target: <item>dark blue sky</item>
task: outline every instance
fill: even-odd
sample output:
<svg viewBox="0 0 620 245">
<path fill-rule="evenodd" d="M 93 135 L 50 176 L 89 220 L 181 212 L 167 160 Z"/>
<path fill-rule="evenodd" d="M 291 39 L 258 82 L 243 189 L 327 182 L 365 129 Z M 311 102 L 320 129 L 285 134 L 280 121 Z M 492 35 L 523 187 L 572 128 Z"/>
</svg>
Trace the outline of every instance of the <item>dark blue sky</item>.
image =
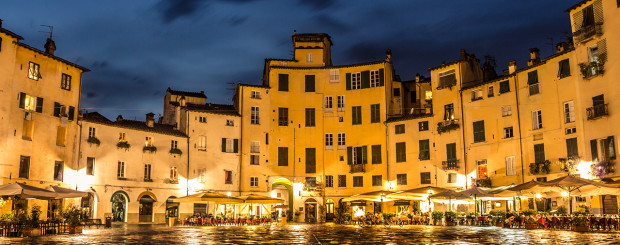
<svg viewBox="0 0 620 245">
<path fill-rule="evenodd" d="M 526 65 L 529 48 L 539 47 L 544 58 L 552 53 L 551 37 L 555 43 L 562 41 L 570 30 L 569 16 L 564 10 L 579 1 L 535 0 L 506 1 L 496 0 L 467 1 L 369 0 L 224 0 L 200 1 L 182 0 L 126 1 L 122 0 L 108 1 L 3 1 L 0 8 L 0 18 L 4 20 L 3 27 L 25 37 L 24 43 L 43 49 L 47 29 L 39 25 L 53 25 L 57 50 L 55 54 L 93 70 L 83 76 L 82 108 L 92 108 L 113 119 L 118 114 L 143 120 L 144 114 L 152 111 L 159 115 L 163 108 L 163 97 L 168 86 L 178 90 L 205 91 L 209 102 L 230 104 L 233 92 L 231 82 L 260 84 L 264 58 L 291 58 L 292 49 L 291 36 L 294 30 L 300 32 L 322 32 L 330 34 L 333 40 L 332 59 L 335 65 L 372 61 L 385 58 L 385 49 L 392 49 L 395 68 L 403 80 L 411 80 L 417 72 L 426 75 L 428 68 L 458 59 L 460 49 L 464 48 L 482 60 L 486 54 L 496 57 L 498 73 L 506 68 L 510 60 L 517 60 L 519 67 Z"/>
</svg>

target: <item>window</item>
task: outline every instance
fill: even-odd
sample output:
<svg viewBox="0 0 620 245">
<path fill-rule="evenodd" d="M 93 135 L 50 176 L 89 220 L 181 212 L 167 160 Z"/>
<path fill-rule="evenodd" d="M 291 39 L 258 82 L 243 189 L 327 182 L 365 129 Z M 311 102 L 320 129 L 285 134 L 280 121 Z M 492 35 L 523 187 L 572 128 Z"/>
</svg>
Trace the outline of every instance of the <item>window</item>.
<svg viewBox="0 0 620 245">
<path fill-rule="evenodd" d="M 178 172 L 177 167 L 171 167 L 170 170 L 170 174 L 169 179 L 170 183 L 178 183 Z"/>
<path fill-rule="evenodd" d="M 355 125 L 359 125 L 362 123 L 361 106 L 353 106 L 352 109 L 352 124 Z"/>
<path fill-rule="evenodd" d="M 510 127 L 505 127 L 503 130 L 504 134 L 504 138 L 512 138 L 514 136 L 513 133 L 513 128 L 512 126 Z"/>
<path fill-rule="evenodd" d="M 505 93 L 510 92 L 509 81 L 508 80 L 500 82 L 500 89 L 499 93 L 501 94 Z"/>
<path fill-rule="evenodd" d="M 33 139 L 34 129 L 34 121 L 28 118 L 28 114 L 27 113 L 26 118 L 23 122 L 22 137 L 22 139 L 31 141 Z"/>
<path fill-rule="evenodd" d="M 448 173 L 448 178 L 447 183 L 456 183 L 456 173 Z"/>
<path fill-rule="evenodd" d="M 238 153 L 238 139 L 222 138 L 222 152 L 231 153 Z"/>
<path fill-rule="evenodd" d="M 381 151 L 381 145 L 373 145 L 371 146 L 372 158 L 372 164 L 380 164 L 382 160 Z"/>
<path fill-rule="evenodd" d="M 250 155 L 250 165 L 259 165 L 260 163 L 260 159 L 259 155 Z"/>
<path fill-rule="evenodd" d="M 504 117 L 513 115 L 512 114 L 512 112 L 510 104 L 509 106 L 503 106 L 502 109 L 502 116 Z"/>
<path fill-rule="evenodd" d="M 397 124 L 399 125 L 395 125 L 395 134 L 404 134 L 405 132 L 405 125 L 403 124 Z"/>
<path fill-rule="evenodd" d="M 260 142 L 258 141 L 251 141 L 251 145 L 250 150 L 251 153 L 260 153 Z"/>
<path fill-rule="evenodd" d="M 288 126 L 288 108 L 278 108 L 278 122 L 279 126 Z"/>
<path fill-rule="evenodd" d="M 232 171 L 230 170 L 224 170 L 225 174 L 225 183 L 223 184 L 231 184 L 233 183 L 232 179 L 233 177 L 232 175 Z"/>
<path fill-rule="evenodd" d="M 395 97 L 399 97 L 400 95 L 400 88 L 394 88 L 393 91 L 393 96 Z"/>
<path fill-rule="evenodd" d="M 278 147 L 278 166 L 288 166 L 288 147 Z"/>
<path fill-rule="evenodd" d="M 564 119 L 565 123 L 568 123 L 575 122 L 575 118 L 574 105 L 573 101 L 569 101 L 564 103 Z"/>
<path fill-rule="evenodd" d="M 206 136 L 198 136 L 197 150 L 198 149 L 200 151 L 206 151 L 207 146 L 206 141 Z"/>
<path fill-rule="evenodd" d="M 401 186 L 402 185 L 407 185 L 407 174 L 397 174 L 397 185 Z"/>
<path fill-rule="evenodd" d="M 227 119 L 226 122 L 226 126 L 234 126 L 234 120 Z"/>
<path fill-rule="evenodd" d="M 457 161 L 456 150 L 456 143 L 448 143 L 450 144 L 446 144 L 446 153 L 447 155 L 446 160 L 449 162 L 455 162 Z"/>
<path fill-rule="evenodd" d="M 380 110 L 380 104 L 372 104 L 371 107 L 371 123 L 377 123 L 381 121 Z"/>
<path fill-rule="evenodd" d="M 420 174 L 421 178 L 420 181 L 421 179 L 421 184 L 431 184 L 431 173 L 429 172 L 421 172 Z"/>
<path fill-rule="evenodd" d="M 428 139 L 424 139 L 426 140 L 419 140 L 419 160 L 430 160 L 430 143 Z"/>
<path fill-rule="evenodd" d="M 150 164 L 145 164 L 144 167 L 144 180 L 145 182 L 149 182 L 152 181 L 151 176 L 152 165 Z"/>
<path fill-rule="evenodd" d="M 382 186 L 382 175 L 373 175 L 372 178 L 372 186 Z"/>
<path fill-rule="evenodd" d="M 560 79 L 563 78 L 570 76 L 570 68 L 569 59 L 563 59 L 565 60 L 561 60 L 558 64 L 559 65 L 558 76 Z"/>
<path fill-rule="evenodd" d="M 307 53 L 306 56 L 306 62 L 310 63 L 313 62 L 313 54 L 309 53 Z"/>
<path fill-rule="evenodd" d="M 444 106 L 444 121 L 454 120 L 454 105 L 452 104 L 448 104 Z"/>
<path fill-rule="evenodd" d="M 346 144 L 346 134 L 344 133 L 339 133 L 337 134 L 338 140 L 337 138 L 338 149 L 341 150 L 345 148 Z"/>
<path fill-rule="evenodd" d="M 305 126 L 308 127 L 315 127 L 315 108 L 306 108 L 305 111 Z"/>
<path fill-rule="evenodd" d="M 478 90 L 473 90 L 471 93 L 471 101 L 474 101 L 482 99 L 482 89 L 476 89 Z"/>
<path fill-rule="evenodd" d="M 86 170 L 86 174 L 91 176 L 94 175 L 95 165 L 95 158 L 91 157 L 87 157 Z"/>
<path fill-rule="evenodd" d="M 19 177 L 20 178 L 28 179 L 29 177 L 30 160 L 30 156 L 20 156 L 20 160 Z"/>
<path fill-rule="evenodd" d="M 42 78 L 40 74 L 40 68 L 39 64 L 33 63 L 34 62 L 29 62 L 28 78 L 35 80 L 40 80 L 38 79 Z"/>
<path fill-rule="evenodd" d="M 279 74 L 278 85 L 278 91 L 288 92 L 289 90 L 289 83 L 288 78 L 289 80 L 289 75 L 287 74 Z"/>
<path fill-rule="evenodd" d="M 396 144 L 396 162 L 406 162 L 406 142 L 399 142 L 397 143 Z"/>
<path fill-rule="evenodd" d="M 608 114 L 606 109 L 604 97 L 604 94 L 592 97 L 593 106 L 591 110 L 589 109 L 586 110 L 588 118 L 589 119 L 594 119 Z"/>
<path fill-rule="evenodd" d="M 250 187 L 258 187 L 258 177 L 250 177 Z"/>
<path fill-rule="evenodd" d="M 568 138 L 570 139 L 566 139 L 567 155 L 568 158 L 579 157 L 578 148 L 577 138 Z"/>
<path fill-rule="evenodd" d="M 437 75 L 439 75 L 439 81 L 437 89 L 438 88 L 439 89 L 451 87 L 455 85 L 456 85 L 456 74 L 454 69 L 443 72 L 441 72 Z"/>
<path fill-rule="evenodd" d="M 324 105 L 325 111 L 330 112 L 334 111 L 333 110 L 333 100 L 332 96 L 325 96 L 325 103 Z"/>
<path fill-rule="evenodd" d="M 66 127 L 62 126 L 58 126 L 57 128 L 57 132 L 56 145 L 61 146 L 65 146 L 66 134 Z"/>
<path fill-rule="evenodd" d="M 119 134 L 119 142 L 126 142 L 126 134 L 122 132 L 120 133 Z"/>
<path fill-rule="evenodd" d="M 269 133 L 265 133 L 265 144 L 268 145 L 269 143 Z"/>
<path fill-rule="evenodd" d="M 68 119 L 69 120 L 74 120 L 75 108 L 72 106 L 63 105 L 57 102 L 54 102 L 54 116 L 57 117 L 63 118 L 64 117 Z"/>
<path fill-rule="evenodd" d="M 307 148 L 305 149 L 306 167 L 306 173 L 316 173 L 316 149 L 314 148 Z"/>
<path fill-rule="evenodd" d="M 542 117 L 541 110 L 536 110 L 538 111 L 532 111 L 532 129 L 534 130 L 539 129 L 543 127 L 542 121 Z"/>
<path fill-rule="evenodd" d="M 88 137 L 91 138 L 95 138 L 96 136 L 96 128 L 92 127 L 89 127 L 89 132 Z"/>
<path fill-rule="evenodd" d="M 484 121 L 483 120 L 479 121 L 473 122 L 473 127 L 474 143 L 483 142 L 485 141 L 485 134 Z"/>
<path fill-rule="evenodd" d="M 325 178 L 325 187 L 334 187 L 334 180 L 333 175 L 326 175 Z"/>
<path fill-rule="evenodd" d="M 476 160 L 477 170 L 478 174 L 477 178 L 479 179 L 483 179 L 488 178 L 488 168 L 486 159 L 484 160 Z"/>
<path fill-rule="evenodd" d="M 200 183 L 205 183 L 206 181 L 206 176 L 205 178 L 206 173 L 206 169 L 202 168 L 204 169 L 197 169 L 198 181 Z"/>
<path fill-rule="evenodd" d="M 353 187 L 363 187 L 363 176 L 353 176 Z"/>
<path fill-rule="evenodd" d="M 599 157 L 598 156 L 598 150 L 597 141 L 598 140 L 594 139 L 590 141 L 591 150 L 591 154 L 592 162 L 598 162 Z"/>
<path fill-rule="evenodd" d="M 325 149 L 328 150 L 332 150 L 333 148 L 333 135 L 332 133 L 329 133 L 325 134 Z"/>
<path fill-rule="evenodd" d="M 63 73 L 61 77 L 61 89 L 70 91 L 71 89 L 71 76 Z"/>
<path fill-rule="evenodd" d="M 512 176 L 516 175 L 515 157 L 516 156 L 509 156 L 505 158 L 506 166 L 506 175 L 508 176 Z"/>
<path fill-rule="evenodd" d="M 419 131 L 428 131 L 429 129 L 428 121 L 422 121 L 418 123 L 419 125 Z"/>
<path fill-rule="evenodd" d="M 43 98 L 34 96 L 28 95 L 22 92 L 20 92 L 20 98 L 19 96 L 20 101 L 19 108 L 24 109 L 28 111 L 35 111 L 41 113 L 42 113 L 43 107 Z"/>
<path fill-rule="evenodd" d="M 338 187 L 346 187 L 346 175 L 338 175 Z"/>
<path fill-rule="evenodd" d="M 340 112 L 344 112 L 345 110 L 345 96 L 343 95 L 338 95 L 337 98 L 337 111 Z"/>
<path fill-rule="evenodd" d="M 57 181 L 63 181 L 64 166 L 64 162 L 62 161 L 55 161 L 54 170 L 54 180 Z"/>
<path fill-rule="evenodd" d="M 117 166 L 117 177 L 118 179 L 122 179 L 126 177 L 126 167 L 125 162 L 121 161 L 118 161 Z"/>
<path fill-rule="evenodd" d="M 357 147 L 347 147 L 348 163 L 349 164 L 366 164 L 367 162 L 367 146 L 359 146 Z"/>
<path fill-rule="evenodd" d="M 338 83 L 339 81 L 339 70 L 335 69 L 331 70 L 330 71 L 330 82 L 333 83 Z"/>
<path fill-rule="evenodd" d="M 350 74 L 351 78 L 351 89 L 354 90 L 361 89 L 361 73 L 352 73 Z"/>
<path fill-rule="evenodd" d="M 305 180 L 305 187 L 308 188 L 316 188 L 316 177 L 306 177 Z"/>
<path fill-rule="evenodd" d="M 260 123 L 260 114 L 259 107 L 257 107 L 253 106 L 252 108 L 251 106 L 251 124 L 255 125 L 259 125 Z"/>
<path fill-rule="evenodd" d="M 379 70 L 373 70 L 375 71 L 370 71 L 370 86 L 371 88 L 376 87 L 382 86 L 380 84 L 380 79 Z"/>
<path fill-rule="evenodd" d="M 2 39 L 0 36 L 0 53 L 2 49 Z"/>
<path fill-rule="evenodd" d="M 305 92 L 315 92 L 315 75 L 305 75 Z"/>
<path fill-rule="evenodd" d="M 565 134 L 572 134 L 576 133 L 576 127 L 569 127 L 571 128 L 566 128 L 565 130 Z"/>
<path fill-rule="evenodd" d="M 174 140 L 171 140 L 171 149 L 178 149 L 178 141 Z"/>
<path fill-rule="evenodd" d="M 545 161 L 545 155 L 544 148 L 544 144 L 536 144 L 535 146 L 534 144 L 534 149 L 535 163 L 540 163 Z"/>
<path fill-rule="evenodd" d="M 540 93 L 539 88 L 539 84 L 537 71 L 535 70 L 533 71 L 528 72 L 528 78 L 529 92 L 530 96 L 533 95 L 538 94 Z"/>
<path fill-rule="evenodd" d="M 200 123 L 206 123 L 207 122 L 207 118 L 204 116 L 199 116 L 198 119 Z"/>
<path fill-rule="evenodd" d="M 150 147 L 153 146 L 152 137 L 145 137 L 145 145 Z"/>
<path fill-rule="evenodd" d="M 488 93 L 488 97 L 494 97 L 494 87 L 492 86 L 488 86 L 487 93 Z"/>
<path fill-rule="evenodd" d="M 261 96 L 260 91 L 253 91 L 255 90 L 251 91 L 251 98 L 256 99 L 261 99 Z"/>
</svg>

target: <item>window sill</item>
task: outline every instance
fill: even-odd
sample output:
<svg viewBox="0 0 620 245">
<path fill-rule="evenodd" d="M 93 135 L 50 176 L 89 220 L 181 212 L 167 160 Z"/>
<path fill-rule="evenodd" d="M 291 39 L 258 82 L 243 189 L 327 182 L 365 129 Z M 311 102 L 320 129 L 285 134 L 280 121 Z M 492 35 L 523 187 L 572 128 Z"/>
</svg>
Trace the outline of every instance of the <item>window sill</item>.
<svg viewBox="0 0 620 245">
<path fill-rule="evenodd" d="M 31 141 L 32 141 L 32 138 L 22 138 L 22 140 Z"/>
<path fill-rule="evenodd" d="M 128 179 L 124 177 L 117 177 L 117 181 L 118 180 L 126 181 Z"/>
<path fill-rule="evenodd" d="M 206 152 L 206 149 L 198 149 L 196 150 Z"/>
<path fill-rule="evenodd" d="M 333 147 L 325 147 L 325 150 L 328 151 L 332 151 L 333 149 Z"/>
<path fill-rule="evenodd" d="M 231 183 L 226 183 L 224 184 L 231 185 L 232 185 L 232 181 Z"/>
<path fill-rule="evenodd" d="M 144 182 L 153 182 L 153 180 L 151 179 L 144 179 Z"/>
<path fill-rule="evenodd" d="M 57 144 L 57 146 L 62 147 L 66 147 L 64 144 L 62 145 Z"/>
</svg>

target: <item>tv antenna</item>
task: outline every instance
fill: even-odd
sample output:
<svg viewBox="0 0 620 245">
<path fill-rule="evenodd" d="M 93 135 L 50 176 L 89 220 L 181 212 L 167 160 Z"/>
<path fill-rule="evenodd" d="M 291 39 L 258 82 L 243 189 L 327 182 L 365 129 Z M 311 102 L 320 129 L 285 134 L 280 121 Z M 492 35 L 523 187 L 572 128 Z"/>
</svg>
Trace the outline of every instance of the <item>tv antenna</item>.
<svg viewBox="0 0 620 245">
<path fill-rule="evenodd" d="M 552 55 L 555 51 L 555 45 L 554 38 L 552 37 L 547 37 L 547 41 L 548 40 L 550 41 L 544 44 L 550 45 L 552 50 Z"/>
<path fill-rule="evenodd" d="M 49 28 L 49 31 L 40 31 L 38 32 L 49 33 L 49 38 L 52 39 L 53 35 L 53 26 L 49 25 L 39 25 L 41 26 Z"/>
</svg>

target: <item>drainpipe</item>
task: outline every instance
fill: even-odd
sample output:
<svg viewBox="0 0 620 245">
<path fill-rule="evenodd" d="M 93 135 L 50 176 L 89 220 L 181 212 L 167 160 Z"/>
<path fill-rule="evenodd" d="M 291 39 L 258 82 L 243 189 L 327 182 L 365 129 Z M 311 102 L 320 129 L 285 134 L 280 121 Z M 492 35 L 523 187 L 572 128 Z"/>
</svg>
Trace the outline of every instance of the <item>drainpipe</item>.
<svg viewBox="0 0 620 245">
<path fill-rule="evenodd" d="M 462 130 L 462 134 L 463 154 L 463 162 L 465 174 L 465 181 L 466 179 L 465 185 L 465 189 L 468 189 L 468 185 L 467 164 L 467 154 L 465 136 L 465 117 L 464 113 L 463 104 L 462 90 L 460 88 L 459 90 L 460 108 L 461 112 Z M 463 80 L 462 72 L 462 68 L 461 66 L 459 70 L 461 81 L 461 86 L 462 84 L 462 78 Z M 473 187 L 473 182 L 472 185 Z"/>
<path fill-rule="evenodd" d="M 514 75 L 515 79 L 514 85 L 515 93 L 516 107 L 517 117 L 519 128 L 519 147 L 520 155 L 521 167 L 522 183 L 525 183 L 524 160 L 523 157 L 523 152 L 522 147 L 523 149 L 522 136 L 522 127 L 520 119 L 519 100 L 518 93 L 518 85 L 517 87 L 518 79 L 518 73 L 515 71 Z"/>
<path fill-rule="evenodd" d="M 241 195 L 242 175 L 242 162 L 243 164 L 242 155 L 243 157 L 242 150 L 242 146 L 243 144 L 242 139 L 244 139 L 243 134 L 243 118 L 241 115 L 240 120 L 240 136 L 238 141 L 239 143 L 239 166 L 239 174 L 238 191 L 239 195 Z M 242 101 L 243 95 L 243 90 L 239 84 L 238 83 L 239 95 L 238 99 L 239 101 L 239 106 L 241 113 L 238 113 L 242 115 L 243 109 L 243 103 L 242 105 L 243 99 Z M 269 186 L 268 189 L 266 190 L 269 190 Z M 260 118 L 260 113 L 259 116 Z"/>
<path fill-rule="evenodd" d="M 190 163 L 190 139 L 188 135 L 187 140 L 187 169 L 186 188 L 186 194 L 188 197 L 189 193 L 189 187 Z M 190 124 L 189 115 L 189 110 L 186 110 L 187 129 L 187 133 L 189 133 L 189 122 Z"/>
</svg>

